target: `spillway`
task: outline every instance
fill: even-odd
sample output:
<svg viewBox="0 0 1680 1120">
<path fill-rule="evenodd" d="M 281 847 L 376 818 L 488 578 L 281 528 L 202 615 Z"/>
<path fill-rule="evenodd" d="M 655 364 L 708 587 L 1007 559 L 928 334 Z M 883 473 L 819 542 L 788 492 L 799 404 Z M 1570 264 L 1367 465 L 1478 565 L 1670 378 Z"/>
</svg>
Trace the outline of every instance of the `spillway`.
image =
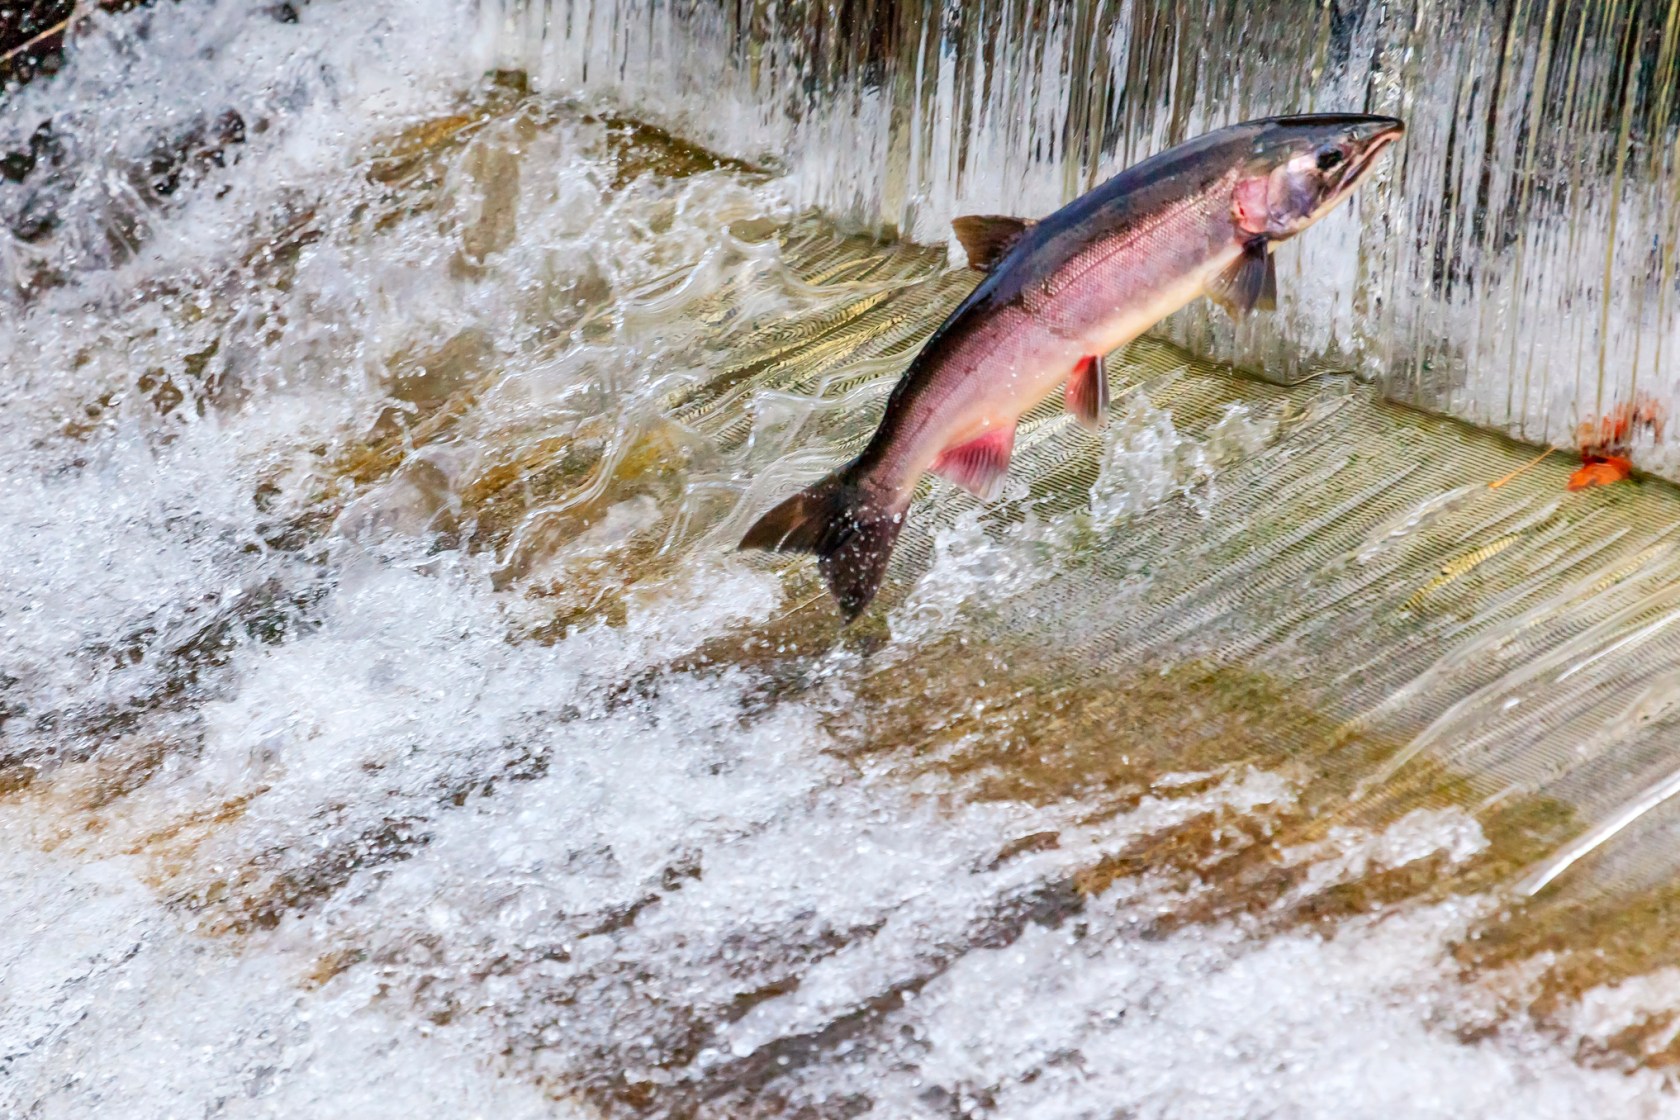
<svg viewBox="0 0 1680 1120">
<path fill-rule="evenodd" d="M 1216 3 L 491 2 L 182 3 L 78 14 L 52 61 L 0 103 L 0 433 L 0 1114 L 34 1117 L 1550 1117 L 1679 1115 L 1680 929 L 1680 505 L 1671 429 L 1642 431 L 1630 482 L 1571 491 L 1576 430 L 1635 400 L 1673 401 L 1676 6 L 1606 2 L 1255 7 Z M 734 551 L 754 515 L 858 450 L 904 365 L 975 280 L 950 257 L 948 219 L 967 212 L 1045 213 L 1138 158 L 1211 127 L 1272 111 L 1391 111 L 1409 122 L 1402 159 L 1280 256 L 1281 311 L 1237 326 L 1199 303 L 1111 358 L 1112 418 L 1096 437 L 1049 403 L 1025 418 L 1005 495 L 989 505 L 928 479 L 877 607 L 843 629 L 809 561 Z"/>
</svg>

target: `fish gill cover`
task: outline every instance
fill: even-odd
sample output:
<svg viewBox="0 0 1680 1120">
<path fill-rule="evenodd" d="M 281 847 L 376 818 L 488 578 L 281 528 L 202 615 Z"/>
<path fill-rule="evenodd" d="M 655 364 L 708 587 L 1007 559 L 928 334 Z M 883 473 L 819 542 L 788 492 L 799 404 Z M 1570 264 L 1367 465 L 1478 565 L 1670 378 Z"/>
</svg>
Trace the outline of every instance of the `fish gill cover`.
<svg viewBox="0 0 1680 1120">
<path fill-rule="evenodd" d="M 574 84 L 539 93 L 503 72 L 500 14 L 464 4 L 309 3 L 288 23 L 243 3 L 189 1 L 90 18 L 54 78 L 7 94 L 0 147 L 39 158 L 0 198 L 4 221 L 0 526 L 0 1114 L 30 1116 L 1497 1116 L 1670 1115 L 1677 1010 L 1672 912 L 1673 494 L 1652 483 L 1567 493 L 1568 465 L 1383 402 L 1367 385 L 1245 381 L 1157 340 L 1115 358 L 1116 418 L 1101 442 L 1048 408 L 1023 423 L 1018 482 L 994 508 L 930 484 L 879 611 L 840 637 L 806 569 L 729 551 L 753 511 L 854 451 L 898 370 L 970 283 L 935 251 L 853 235 L 805 209 L 807 180 L 695 146 Z M 634 23 L 579 6 L 602 29 Z"/>
</svg>

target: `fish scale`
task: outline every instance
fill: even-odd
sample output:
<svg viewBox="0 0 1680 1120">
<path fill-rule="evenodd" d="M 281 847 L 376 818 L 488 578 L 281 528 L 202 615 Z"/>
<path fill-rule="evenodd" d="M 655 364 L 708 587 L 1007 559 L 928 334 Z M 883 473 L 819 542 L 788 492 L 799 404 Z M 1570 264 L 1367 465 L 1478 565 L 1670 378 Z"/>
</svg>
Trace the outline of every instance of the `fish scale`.
<svg viewBox="0 0 1680 1120">
<path fill-rule="evenodd" d="M 982 281 L 933 334 L 895 386 L 874 436 L 856 460 L 765 513 L 742 538 L 741 547 L 813 553 L 842 614 L 853 619 L 874 599 L 922 476 L 934 473 L 987 501 L 997 497 L 1010 462 L 1019 419 L 1065 381 L 1065 403 L 1088 427 L 1100 427 L 1107 400 L 1106 356 L 1206 291 L 1237 315 L 1275 305 L 1276 280 L 1271 247 L 1299 233 L 1344 200 L 1404 128 L 1393 118 L 1356 115 L 1314 115 L 1265 119 L 1218 130 L 1139 163 L 1039 222 L 998 216 L 958 218 L 955 229 Z"/>
</svg>

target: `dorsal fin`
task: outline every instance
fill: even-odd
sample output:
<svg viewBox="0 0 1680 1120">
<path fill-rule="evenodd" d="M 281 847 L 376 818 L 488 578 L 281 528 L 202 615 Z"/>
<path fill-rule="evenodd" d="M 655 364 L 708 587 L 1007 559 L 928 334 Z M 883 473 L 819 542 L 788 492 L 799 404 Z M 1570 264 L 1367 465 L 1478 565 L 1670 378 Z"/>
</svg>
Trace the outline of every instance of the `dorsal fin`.
<svg viewBox="0 0 1680 1120">
<path fill-rule="evenodd" d="M 1022 235 L 1035 223 L 1031 220 L 998 215 L 970 215 L 953 219 L 953 229 L 967 256 L 970 268 L 986 273 L 1002 258 Z"/>
</svg>

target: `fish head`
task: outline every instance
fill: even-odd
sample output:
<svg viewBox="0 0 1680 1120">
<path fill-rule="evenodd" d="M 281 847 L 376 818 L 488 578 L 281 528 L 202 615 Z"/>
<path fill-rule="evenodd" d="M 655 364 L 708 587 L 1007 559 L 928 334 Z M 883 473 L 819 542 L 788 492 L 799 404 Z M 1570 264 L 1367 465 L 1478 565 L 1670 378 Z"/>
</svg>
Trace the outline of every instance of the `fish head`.
<svg viewBox="0 0 1680 1120">
<path fill-rule="evenodd" d="M 1233 199 L 1233 215 L 1241 232 L 1275 241 L 1295 236 L 1344 201 L 1373 168 L 1382 152 L 1405 132 L 1403 122 L 1391 117 L 1347 114 L 1280 117 L 1254 123 L 1253 143 L 1239 172 Z"/>
</svg>

